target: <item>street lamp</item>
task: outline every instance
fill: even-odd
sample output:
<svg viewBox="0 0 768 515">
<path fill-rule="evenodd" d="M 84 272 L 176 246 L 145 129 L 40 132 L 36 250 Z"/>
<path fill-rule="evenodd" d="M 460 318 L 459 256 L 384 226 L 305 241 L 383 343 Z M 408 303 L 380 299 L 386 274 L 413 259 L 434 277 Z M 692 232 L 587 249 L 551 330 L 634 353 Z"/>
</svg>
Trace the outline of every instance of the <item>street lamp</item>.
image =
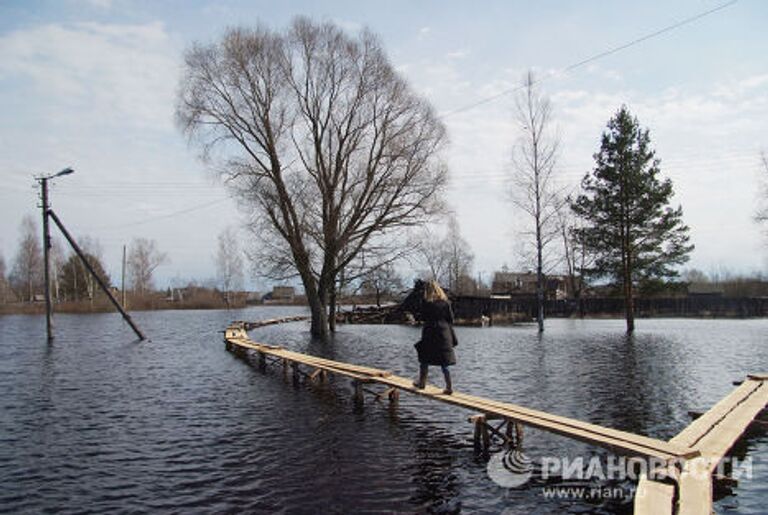
<svg viewBox="0 0 768 515">
<path fill-rule="evenodd" d="M 74 173 L 74 169 L 70 168 L 72 167 L 67 167 L 54 175 L 50 178 L 53 178 L 68 175 Z"/>
<path fill-rule="evenodd" d="M 42 191 L 41 198 L 42 202 L 43 226 L 44 271 L 44 291 L 46 306 L 46 321 L 47 337 L 49 342 L 53 339 L 52 326 L 52 307 L 50 295 L 50 280 L 49 251 L 51 247 L 51 243 L 49 229 L 49 212 L 50 208 L 48 200 L 48 180 L 74 173 L 74 169 L 68 167 L 56 173 L 36 179 L 40 182 Z"/>
</svg>

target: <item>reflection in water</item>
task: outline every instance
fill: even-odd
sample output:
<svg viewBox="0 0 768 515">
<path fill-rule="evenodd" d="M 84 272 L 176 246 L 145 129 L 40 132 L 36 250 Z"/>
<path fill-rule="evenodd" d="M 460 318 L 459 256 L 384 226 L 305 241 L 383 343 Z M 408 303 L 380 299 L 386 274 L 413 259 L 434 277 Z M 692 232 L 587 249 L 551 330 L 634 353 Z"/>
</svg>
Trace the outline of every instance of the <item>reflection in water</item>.
<svg viewBox="0 0 768 515">
<path fill-rule="evenodd" d="M 348 379 L 332 378 L 326 385 L 284 382 L 280 366 L 259 370 L 258 359 L 246 362 L 225 351 L 219 331 L 232 319 L 263 319 L 301 312 L 295 308 L 252 308 L 242 311 L 156 312 L 134 315 L 153 342 L 137 343 L 119 318 L 111 315 L 56 316 L 57 340 L 46 345 L 42 317 L 0 316 L 0 507 L 16 512 L 93 510 L 298 512 L 469 512 L 544 513 L 568 511 L 608 513 L 627 509 L 619 502 L 587 502 L 571 499 L 543 499 L 542 488 L 565 481 L 538 477 L 519 489 L 507 490 L 495 485 L 485 473 L 486 461 L 473 452 L 467 411 L 402 394 L 397 406 L 369 401 L 362 407 L 353 405 Z M 635 337 L 625 338 L 621 321 L 550 320 L 543 336 L 532 327 L 459 328 L 458 365 L 454 368 L 455 389 L 666 439 L 688 424 L 687 410 L 705 410 L 731 390 L 731 381 L 763 367 L 768 355 L 764 342 L 768 321 L 641 320 Z M 254 330 L 254 339 L 333 359 L 379 367 L 407 376 L 415 375 L 417 366 L 413 343 L 419 338 L 419 328 L 394 326 L 343 326 L 329 345 L 309 338 L 307 322 Z M 741 480 L 735 494 L 718 500 L 718 509 L 758 513 L 767 499 L 768 438 L 762 433 L 736 447 L 737 457 L 753 457 L 754 480 Z M 525 453 L 539 465 L 543 457 L 609 457 L 608 452 L 557 436 L 526 428 Z"/>
</svg>

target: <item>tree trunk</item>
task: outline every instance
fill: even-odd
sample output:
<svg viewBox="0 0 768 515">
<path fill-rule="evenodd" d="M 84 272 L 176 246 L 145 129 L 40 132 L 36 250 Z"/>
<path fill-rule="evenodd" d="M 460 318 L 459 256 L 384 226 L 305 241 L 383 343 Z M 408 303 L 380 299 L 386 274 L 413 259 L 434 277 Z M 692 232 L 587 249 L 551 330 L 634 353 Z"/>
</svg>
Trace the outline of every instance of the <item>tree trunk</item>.
<svg viewBox="0 0 768 515">
<path fill-rule="evenodd" d="M 539 333 L 544 332 L 544 299 L 543 276 L 540 266 L 537 271 L 537 315 L 538 329 Z"/>
<path fill-rule="evenodd" d="M 329 295 L 328 312 L 328 321 L 329 329 L 330 333 L 335 333 L 336 329 L 336 320 L 337 298 L 337 290 L 335 286 L 331 286 L 331 291 Z"/>
<path fill-rule="evenodd" d="M 313 336 L 323 339 L 326 339 L 329 335 L 329 330 L 328 317 L 325 303 L 321 302 L 319 296 L 315 291 L 314 295 L 308 294 L 308 300 L 310 305 L 311 319 L 311 326 L 310 331 Z"/>
<path fill-rule="evenodd" d="M 538 329 L 539 333 L 544 332 L 544 288 L 543 265 L 543 254 L 541 235 L 541 226 L 537 218 L 536 238 L 537 236 L 537 313 Z"/>
<path fill-rule="evenodd" d="M 634 310 L 633 287 L 632 280 L 631 263 L 629 257 L 627 257 L 626 263 L 626 268 L 624 276 L 625 315 L 627 330 L 627 334 L 633 333 L 635 328 L 634 319 Z"/>
<path fill-rule="evenodd" d="M 629 334 L 633 333 L 635 329 L 634 318 L 634 302 L 631 284 L 630 284 L 627 295 L 625 303 L 626 311 L 626 317 L 627 333 Z"/>
</svg>

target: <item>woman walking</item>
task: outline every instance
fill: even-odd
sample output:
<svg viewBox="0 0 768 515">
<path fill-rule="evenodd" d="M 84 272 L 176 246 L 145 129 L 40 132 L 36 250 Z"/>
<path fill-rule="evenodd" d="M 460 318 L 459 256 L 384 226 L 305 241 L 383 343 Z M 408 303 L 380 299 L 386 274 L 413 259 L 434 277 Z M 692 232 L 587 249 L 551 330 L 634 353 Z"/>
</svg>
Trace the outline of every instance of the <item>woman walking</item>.
<svg viewBox="0 0 768 515">
<path fill-rule="evenodd" d="M 452 384 L 449 366 L 457 363 L 453 347 L 458 343 L 452 327 L 453 319 L 453 312 L 449 301 L 445 293 L 436 281 L 431 280 L 424 283 L 423 301 L 421 307 L 421 316 L 423 323 L 422 336 L 416 347 L 420 364 L 420 371 L 418 380 L 413 383 L 415 387 L 421 389 L 425 388 L 429 365 L 440 366 L 444 375 L 445 385 L 444 394 L 450 395 L 452 391 Z"/>
</svg>

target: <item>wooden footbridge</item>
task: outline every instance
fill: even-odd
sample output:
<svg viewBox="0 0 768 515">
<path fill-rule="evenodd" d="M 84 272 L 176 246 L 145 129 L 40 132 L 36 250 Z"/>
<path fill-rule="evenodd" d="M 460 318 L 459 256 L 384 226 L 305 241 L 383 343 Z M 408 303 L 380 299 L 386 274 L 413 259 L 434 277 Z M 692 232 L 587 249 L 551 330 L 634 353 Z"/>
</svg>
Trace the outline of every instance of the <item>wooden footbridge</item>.
<svg viewBox="0 0 768 515">
<path fill-rule="evenodd" d="M 414 388 L 411 380 L 380 369 L 325 359 L 254 341 L 249 338 L 247 331 L 254 328 L 283 322 L 303 320 L 307 317 L 290 317 L 259 322 L 235 322 L 225 330 L 225 340 L 228 350 L 241 355 L 256 354 L 261 364 L 272 363 L 282 367 L 284 374 L 298 379 L 302 375 L 313 381 L 324 382 L 330 374 L 351 378 L 355 400 L 362 403 L 365 393 L 395 403 L 402 391 L 471 410 L 477 413 L 468 419 L 474 423 L 474 439 L 476 447 L 488 451 L 492 436 L 499 437 L 505 444 L 520 445 L 523 435 L 522 426 L 528 426 L 586 442 L 625 456 L 642 458 L 659 465 L 654 474 L 641 476 L 635 498 L 635 514 L 710 514 L 712 510 L 713 475 L 718 464 L 741 435 L 754 423 L 756 418 L 765 416 L 765 407 L 768 402 L 768 375 L 750 375 L 731 393 L 668 442 L 512 404 L 470 395 L 455 391 L 451 395 L 443 394 L 442 390 L 429 384 L 423 389 Z"/>
</svg>

